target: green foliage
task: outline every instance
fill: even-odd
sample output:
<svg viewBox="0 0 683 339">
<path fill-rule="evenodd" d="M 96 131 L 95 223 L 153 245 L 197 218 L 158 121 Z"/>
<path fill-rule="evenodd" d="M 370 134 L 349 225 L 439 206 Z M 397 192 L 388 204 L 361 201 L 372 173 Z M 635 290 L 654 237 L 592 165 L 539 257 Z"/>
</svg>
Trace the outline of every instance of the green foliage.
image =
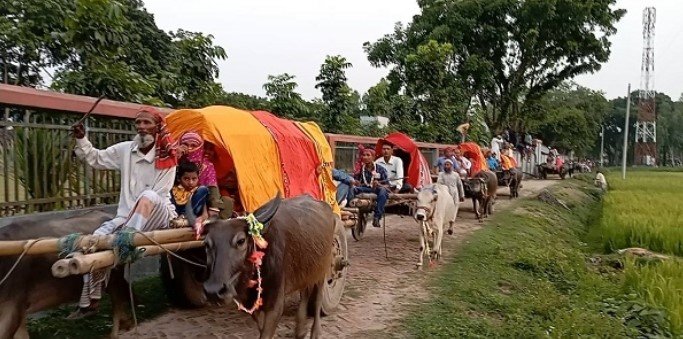
<svg viewBox="0 0 683 339">
<path fill-rule="evenodd" d="M 344 70 L 352 67 L 352 64 L 348 62 L 344 57 L 338 55 L 336 56 L 327 56 L 320 68 L 320 72 L 316 78 L 317 83 L 315 87 L 322 92 L 322 101 L 325 105 L 325 109 L 321 117 L 321 120 L 324 130 L 331 133 L 347 133 L 359 127 L 359 111 L 360 97 L 358 93 L 351 90 L 347 83 L 347 78 Z"/>
<path fill-rule="evenodd" d="M 671 331 L 675 334 L 683 335 L 683 261 L 676 259 L 664 261 L 636 262 L 638 261 L 630 259 L 625 261 L 625 276 L 624 289 L 627 293 L 633 291 L 643 300 L 649 305 L 666 310 L 665 314 L 658 313 L 654 314 L 667 320 L 670 324 Z M 662 331 L 669 331 L 665 327 Z M 640 321 L 638 318 L 632 321 Z"/>
<path fill-rule="evenodd" d="M 586 156 L 599 141 L 600 127 L 611 106 L 602 93 L 591 90 L 573 83 L 567 83 L 561 85 L 556 89 L 550 91 L 532 105 L 528 104 L 526 116 L 528 120 L 527 129 L 539 137 L 546 145 L 550 145 L 564 152 L 573 151 L 580 157 Z"/>
<path fill-rule="evenodd" d="M 269 75 L 267 83 L 263 86 L 267 96 L 270 100 L 270 108 L 273 113 L 281 117 L 292 119 L 304 119 L 310 117 L 311 113 L 308 109 L 306 103 L 302 98 L 300 94 L 295 91 L 298 85 L 294 80 L 296 76 L 286 73 L 278 75 Z"/>
<path fill-rule="evenodd" d="M 58 134 L 46 129 L 30 128 L 15 128 L 16 135 L 13 150 L 16 161 L 15 165 L 18 172 L 18 178 L 26 192 L 34 199 L 62 197 L 66 192 L 70 176 L 75 171 L 70 153 L 70 142 L 72 138 L 66 134 Z M 48 207 L 47 210 L 51 210 L 55 207 Z"/>
<path fill-rule="evenodd" d="M 447 264 L 429 283 L 436 288 L 426 304 L 416 307 L 406 318 L 407 329 L 415 337 L 445 338 L 468 337 L 491 338 L 505 337 L 524 338 L 549 337 L 633 337 L 644 331 L 626 322 L 635 314 L 624 307 L 613 305 L 622 302 L 623 296 L 615 284 L 620 278 L 611 268 L 606 275 L 595 272 L 604 268 L 592 266 L 582 238 L 586 232 L 586 224 L 597 214 L 597 193 L 591 188 L 581 192 L 582 182 L 570 181 L 550 188 L 550 192 L 567 203 L 573 209 L 569 211 L 535 200 L 524 200 L 508 212 L 497 214 L 486 227 L 470 236 L 451 263 Z M 666 326 L 663 321 L 656 326 Z"/>
<path fill-rule="evenodd" d="M 3 82 L 34 86 L 42 83 L 39 72 L 49 65 L 56 68 L 52 88 L 69 93 L 97 96 L 104 94 L 110 99 L 176 106 L 193 106 L 209 104 L 220 99 L 224 92 L 214 80 L 218 75 L 217 60 L 227 58 L 223 48 L 213 45 L 213 36 L 181 30 L 168 34 L 158 28 L 152 15 L 145 10 L 141 0 L 83 0 L 71 1 L 57 0 L 39 1 L 30 0 L 26 1 L 12 1 L 0 10 L 0 64 L 2 68 Z"/>
<path fill-rule="evenodd" d="M 414 85 L 414 81 L 409 79 L 411 55 L 423 53 L 426 44 L 431 51 L 437 46 L 451 46 L 453 51 L 446 59 L 447 73 L 455 80 L 448 84 L 450 92 L 463 91 L 463 102 L 468 104 L 472 96 L 483 108 L 487 125 L 495 131 L 508 125 L 519 130 L 527 123 L 524 111 L 525 104 L 541 98 L 545 93 L 577 75 L 597 71 L 610 55 L 609 37 L 617 32 L 614 25 L 624 14 L 623 10 L 613 8 L 614 0 L 602 1 L 594 0 L 581 2 L 565 0 L 539 1 L 487 0 L 423 0 L 418 2 L 420 13 L 405 27 L 398 23 L 393 32 L 375 42 L 364 44 L 369 60 L 375 67 L 392 67 L 388 77 L 395 93 Z M 430 72 L 420 76 L 426 82 L 438 83 L 442 80 L 441 72 Z"/>
<path fill-rule="evenodd" d="M 610 251 L 631 247 L 642 247 L 654 251 L 683 256 L 683 230 L 680 226 L 680 220 L 683 220 L 683 211 L 680 207 L 680 199 L 683 188 L 683 173 L 678 173 L 639 171 L 640 172 L 629 172 L 627 181 L 621 180 L 620 173 L 608 174 L 607 178 L 610 186 L 610 192 L 604 199 L 603 217 L 599 224 L 599 228 L 595 231 L 605 250 Z"/>
</svg>

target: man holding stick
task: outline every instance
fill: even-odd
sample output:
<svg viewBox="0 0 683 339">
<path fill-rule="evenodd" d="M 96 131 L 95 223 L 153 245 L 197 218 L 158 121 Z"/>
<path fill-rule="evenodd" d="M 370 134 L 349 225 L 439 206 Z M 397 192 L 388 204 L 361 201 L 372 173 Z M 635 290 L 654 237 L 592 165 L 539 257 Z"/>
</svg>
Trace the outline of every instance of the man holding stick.
<svg viewBox="0 0 683 339">
<path fill-rule="evenodd" d="M 132 141 L 118 143 L 103 150 L 95 149 L 86 136 L 85 128 L 81 121 L 72 127 L 76 143 L 75 154 L 92 168 L 104 170 L 118 170 L 121 176 L 120 195 L 117 213 L 115 218 L 104 223 L 94 231 L 94 235 L 105 235 L 114 233 L 124 227 L 130 227 L 140 231 L 149 231 L 168 227 L 170 220 L 176 217 L 175 209 L 169 196 L 175 180 L 177 159 L 171 138 L 161 113 L 151 108 L 142 108 L 137 114 L 135 121 L 137 134 Z M 68 319 L 79 319 L 97 313 L 105 273 L 101 271 L 84 275 L 84 285 L 77 310 L 70 315 Z"/>
<path fill-rule="evenodd" d="M 373 193 L 377 195 L 376 205 L 373 220 L 372 227 L 380 227 L 380 221 L 384 214 L 384 209 L 389 197 L 389 191 L 387 187 L 388 179 L 387 171 L 381 166 L 374 163 L 375 152 L 371 149 L 364 149 L 362 156 L 363 165 L 359 172 L 355 174 L 355 180 L 353 184 L 354 194 L 367 193 Z"/>
</svg>

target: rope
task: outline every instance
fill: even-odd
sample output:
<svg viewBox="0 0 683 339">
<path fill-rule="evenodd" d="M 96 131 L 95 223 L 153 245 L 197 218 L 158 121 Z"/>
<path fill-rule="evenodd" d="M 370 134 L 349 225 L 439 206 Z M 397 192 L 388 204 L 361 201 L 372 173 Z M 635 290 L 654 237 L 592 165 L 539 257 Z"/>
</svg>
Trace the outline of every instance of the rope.
<svg viewBox="0 0 683 339">
<path fill-rule="evenodd" d="M 185 258 L 169 250 L 161 244 L 150 237 L 146 234 L 142 232 L 136 230 L 135 232 L 141 235 L 149 241 L 155 245 L 159 247 L 165 252 L 170 255 L 182 261 L 192 265 L 204 268 L 206 268 L 206 265 L 195 262 Z"/>
<path fill-rule="evenodd" d="M 116 264 L 120 263 L 124 263 L 128 264 L 134 262 L 143 257 L 144 250 L 136 247 L 134 243 L 134 236 L 138 231 L 133 228 L 125 227 L 115 234 L 115 237 L 112 244 L 112 248 L 116 258 Z"/>
<path fill-rule="evenodd" d="M 1 281 L 0 279 L 0 286 L 2 286 L 7 280 L 11 275 L 18 265 L 23 258 L 33 246 L 41 240 L 48 239 L 46 238 L 40 238 L 33 241 L 27 241 L 27 245 L 22 252 L 10 269 L 5 275 Z"/>
<path fill-rule="evenodd" d="M 57 245 L 60 252 L 58 253 L 59 258 L 65 258 L 70 254 L 77 251 L 77 244 L 78 246 L 77 240 L 81 237 L 81 233 L 73 233 L 60 238 L 59 239 Z"/>
</svg>

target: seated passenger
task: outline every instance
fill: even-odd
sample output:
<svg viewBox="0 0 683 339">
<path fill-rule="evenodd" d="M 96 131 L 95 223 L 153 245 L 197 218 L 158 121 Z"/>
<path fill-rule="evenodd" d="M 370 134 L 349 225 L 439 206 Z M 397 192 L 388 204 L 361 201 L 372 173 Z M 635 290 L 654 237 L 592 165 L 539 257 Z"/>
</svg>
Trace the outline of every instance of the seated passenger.
<svg viewBox="0 0 683 339">
<path fill-rule="evenodd" d="M 497 158 L 495 153 L 488 151 L 486 157 L 488 166 L 491 171 L 496 171 L 500 170 L 500 163 Z"/>
<path fill-rule="evenodd" d="M 171 200 L 179 218 L 172 220 L 171 224 L 175 227 L 184 227 L 188 226 L 186 215 L 186 207 L 189 200 L 194 213 L 198 218 L 197 223 L 199 224 L 208 217 L 208 210 L 207 206 L 209 191 L 207 187 L 199 185 L 199 169 L 195 163 L 188 161 L 182 161 L 177 168 L 177 172 L 179 177 L 177 185 L 171 190 Z"/>
<path fill-rule="evenodd" d="M 354 180 L 352 176 L 341 170 L 333 169 L 332 172 L 333 179 L 337 185 L 337 190 L 336 199 L 340 207 L 344 207 L 349 202 L 353 199 L 353 188 Z"/>
<path fill-rule="evenodd" d="M 355 174 L 354 189 L 354 194 L 367 193 L 373 193 L 377 195 L 376 206 L 374 212 L 372 227 L 380 227 L 380 221 L 384 214 L 384 209 L 388 200 L 389 192 L 386 186 L 388 180 L 388 176 L 385 168 L 374 163 L 375 152 L 370 149 L 364 149 L 362 159 L 363 165 L 360 171 Z"/>
<path fill-rule="evenodd" d="M 462 154 L 462 152 L 460 148 L 459 147 L 455 149 L 455 157 L 457 164 L 454 168 L 457 168 L 461 178 L 467 178 L 472 165 L 470 160 Z"/>
<path fill-rule="evenodd" d="M 398 193 L 409 193 L 413 191 L 412 186 L 404 181 L 404 168 L 402 159 L 393 155 L 393 146 L 389 144 L 383 144 L 382 149 L 383 156 L 375 160 L 375 164 L 383 167 L 387 172 L 389 183 L 388 181 L 388 186 L 391 192 Z"/>
<path fill-rule="evenodd" d="M 209 205 L 209 216 L 218 215 L 223 206 L 217 183 L 216 173 L 213 162 L 215 159 L 215 152 L 212 144 L 205 142 L 197 132 L 187 132 L 181 136 L 180 141 L 179 152 L 181 156 L 181 161 L 189 161 L 195 164 L 199 170 L 199 185 L 204 186 L 209 190 L 208 207 Z"/>
</svg>

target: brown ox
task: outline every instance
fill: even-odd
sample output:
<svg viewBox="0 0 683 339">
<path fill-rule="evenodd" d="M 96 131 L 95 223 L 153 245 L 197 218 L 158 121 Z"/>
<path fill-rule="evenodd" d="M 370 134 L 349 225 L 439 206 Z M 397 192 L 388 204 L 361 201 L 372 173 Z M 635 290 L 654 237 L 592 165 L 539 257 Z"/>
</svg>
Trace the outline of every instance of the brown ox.
<svg viewBox="0 0 683 339">
<path fill-rule="evenodd" d="M 496 175 L 493 172 L 482 170 L 469 180 L 469 184 L 472 196 L 473 205 L 474 211 L 478 220 L 482 221 L 482 213 L 484 218 L 488 217 L 493 211 L 493 205 L 497 196 L 498 182 Z"/>
<path fill-rule="evenodd" d="M 0 286 L 0 339 L 19 338 L 29 338 L 26 326 L 27 315 L 58 306 L 65 303 L 77 302 L 80 296 L 83 280 L 81 276 L 72 276 L 65 278 L 54 278 L 51 272 L 51 267 L 58 258 L 57 254 L 48 254 L 44 255 L 28 255 L 24 257 L 5 283 Z M 97 211 L 90 211 L 83 215 L 59 220 L 15 222 L 0 228 L 0 241 L 33 239 L 43 237 L 60 237 L 73 233 L 91 234 L 103 222 L 112 218 L 109 214 Z M 132 321 L 127 311 L 130 307 L 126 284 L 121 270 L 113 270 L 107 288 L 112 298 L 114 318 L 111 337 L 116 337 L 119 330 L 125 330 L 131 327 Z M 16 261 L 18 256 L 0 257 L 0 280 Z"/>
<path fill-rule="evenodd" d="M 261 273 L 263 281 L 263 306 L 253 314 L 260 332 L 260 338 L 272 338 L 275 334 L 277 326 L 282 314 L 286 295 L 299 291 L 301 296 L 297 317 L 295 334 L 297 338 L 304 338 L 307 332 L 306 325 L 306 316 L 310 306 L 315 318 L 311 330 L 311 338 L 318 338 L 321 334 L 320 317 L 322 301 L 322 291 L 327 274 L 332 264 L 333 238 L 337 219 L 330 206 L 307 195 L 283 200 L 278 196 L 256 211 L 254 215 L 265 227 L 263 233 L 268 243 L 263 260 Z M 248 259 L 254 249 L 254 241 L 248 234 L 248 224 L 243 218 L 210 222 L 206 227 L 206 239 L 207 265 L 210 271 L 208 280 L 204 284 L 205 291 L 210 299 L 222 301 L 233 299 L 250 308 L 256 298 L 255 288 L 249 286 L 249 281 L 255 277 L 255 268 Z"/>
</svg>

